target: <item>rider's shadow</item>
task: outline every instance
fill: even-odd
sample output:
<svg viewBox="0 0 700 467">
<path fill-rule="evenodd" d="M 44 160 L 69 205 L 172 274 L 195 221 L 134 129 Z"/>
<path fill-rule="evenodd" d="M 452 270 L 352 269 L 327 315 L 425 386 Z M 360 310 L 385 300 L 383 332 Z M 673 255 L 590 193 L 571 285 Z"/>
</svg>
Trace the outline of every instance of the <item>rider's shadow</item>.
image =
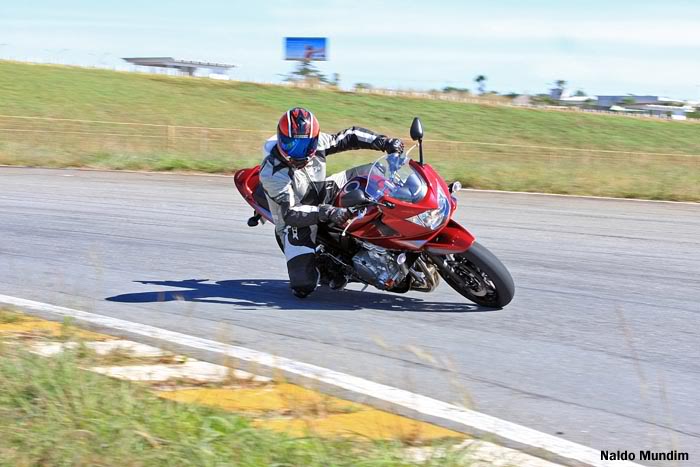
<svg viewBox="0 0 700 467">
<path fill-rule="evenodd" d="M 179 281 L 134 281 L 143 284 L 177 288 L 180 290 L 157 291 L 129 293 L 105 298 L 109 301 L 125 303 L 150 303 L 174 301 L 181 301 L 232 305 L 245 309 L 268 308 L 286 310 L 294 309 L 301 310 L 353 311 L 365 309 L 384 311 L 409 312 L 480 312 L 494 310 L 469 303 L 460 297 L 460 303 L 432 302 L 392 293 L 345 290 L 340 292 L 321 287 L 308 298 L 301 300 L 293 297 L 289 288 L 288 281 L 263 279 L 227 280 L 214 282 L 204 279 L 190 279 Z"/>
</svg>

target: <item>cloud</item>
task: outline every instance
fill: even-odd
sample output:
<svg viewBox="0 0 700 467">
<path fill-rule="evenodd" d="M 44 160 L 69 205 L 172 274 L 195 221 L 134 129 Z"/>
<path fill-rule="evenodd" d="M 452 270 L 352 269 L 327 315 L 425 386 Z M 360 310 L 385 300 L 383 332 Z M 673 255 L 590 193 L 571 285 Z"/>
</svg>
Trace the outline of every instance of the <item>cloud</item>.
<svg viewBox="0 0 700 467">
<path fill-rule="evenodd" d="M 694 77 L 700 76 L 700 64 L 693 59 L 700 44 L 700 29 L 691 4 L 684 15 L 679 6 L 673 11 L 665 4 L 589 1 L 586 6 L 542 1 L 524 4 L 512 1 L 486 3 L 441 1 L 422 8 L 411 8 L 397 0 L 372 1 L 308 0 L 302 7 L 281 1 L 259 2 L 242 11 L 230 2 L 217 2 L 217 14 L 177 1 L 156 21 L 133 1 L 125 0 L 123 5 L 106 10 L 96 7 L 77 15 L 70 11 L 55 15 L 31 6 L 21 15 L 3 15 L 0 20 L 5 46 L 3 53 L 66 57 L 81 52 L 89 64 L 91 55 L 111 52 L 113 56 L 157 53 L 199 59 L 233 62 L 241 66 L 233 73 L 250 79 L 269 80 L 293 67 L 282 61 L 282 37 L 289 35 L 330 36 L 330 62 L 320 65 L 328 73 L 338 72 L 349 80 L 397 86 L 429 87 L 458 82 L 470 87 L 473 74 L 485 72 L 494 88 L 501 90 L 543 90 L 553 79 L 564 78 L 593 92 L 646 92 L 685 93 L 696 96 Z M 71 49 L 61 55 L 46 48 Z"/>
<path fill-rule="evenodd" d="M 607 42 L 618 44 L 650 45 L 657 47 L 681 46 L 688 47 L 700 46 L 700 29 L 695 21 L 678 20 L 661 22 L 606 19 L 581 21 L 574 19 L 552 21 L 511 19 L 485 22 L 456 33 L 458 37 L 490 37 L 494 39 L 529 40 L 558 40 L 564 38 L 582 42 Z M 431 34 L 440 34 L 439 30 L 434 30 Z"/>
</svg>

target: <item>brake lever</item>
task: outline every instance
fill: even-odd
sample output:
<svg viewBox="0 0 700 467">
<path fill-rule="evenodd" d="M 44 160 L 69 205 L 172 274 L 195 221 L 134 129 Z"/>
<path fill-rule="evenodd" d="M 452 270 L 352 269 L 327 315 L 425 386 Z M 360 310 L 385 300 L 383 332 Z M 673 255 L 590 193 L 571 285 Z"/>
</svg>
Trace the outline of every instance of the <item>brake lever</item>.
<svg viewBox="0 0 700 467">
<path fill-rule="evenodd" d="M 366 203 L 368 204 L 363 204 L 359 205 L 351 206 L 347 208 L 349 212 L 353 213 L 354 214 L 361 211 L 363 209 L 367 209 L 365 208 L 369 206 L 372 204 Z"/>
<path fill-rule="evenodd" d="M 369 207 L 373 206 L 377 206 L 386 208 L 393 209 L 397 206 L 395 204 L 387 201 L 372 201 L 358 205 L 353 206 L 346 208 L 353 214 L 363 209 L 367 209 Z"/>
</svg>

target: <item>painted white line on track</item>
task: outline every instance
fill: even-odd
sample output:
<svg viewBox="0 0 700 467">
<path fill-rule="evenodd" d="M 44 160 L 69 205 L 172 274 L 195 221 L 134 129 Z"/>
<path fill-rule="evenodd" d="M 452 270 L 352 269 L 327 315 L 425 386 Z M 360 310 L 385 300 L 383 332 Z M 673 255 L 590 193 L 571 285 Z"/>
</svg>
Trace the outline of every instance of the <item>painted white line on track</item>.
<svg viewBox="0 0 700 467">
<path fill-rule="evenodd" d="M 332 370 L 251 349 L 222 343 L 142 324 L 82 311 L 0 294 L 0 302 L 56 318 L 71 318 L 80 323 L 100 327 L 177 345 L 198 351 L 202 351 L 283 372 L 287 376 L 322 384 L 325 388 L 337 388 L 348 394 L 365 397 L 380 403 L 383 408 L 480 437 L 484 437 L 503 445 L 571 466 L 608 467 L 641 467 L 640 464 L 627 461 L 602 461 L 600 451 L 491 416 L 421 395 Z"/>
</svg>

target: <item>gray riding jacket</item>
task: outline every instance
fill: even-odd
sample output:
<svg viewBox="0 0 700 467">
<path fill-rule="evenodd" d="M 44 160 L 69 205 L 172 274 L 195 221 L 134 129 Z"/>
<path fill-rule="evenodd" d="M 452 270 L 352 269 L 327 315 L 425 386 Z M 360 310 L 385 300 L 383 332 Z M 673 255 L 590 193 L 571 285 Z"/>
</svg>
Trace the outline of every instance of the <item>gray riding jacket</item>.
<svg viewBox="0 0 700 467">
<path fill-rule="evenodd" d="M 318 205 L 332 202 L 328 195 L 335 192 L 333 185 L 338 181 L 326 178 L 326 156 L 343 151 L 361 149 L 384 150 L 388 138 L 363 128 L 353 127 L 334 134 L 320 133 L 316 154 L 303 169 L 292 168 L 281 157 L 276 146 L 277 142 L 276 135 L 267 140 L 263 149 L 264 158 L 261 166 L 260 179 L 266 194 L 278 236 L 288 226 L 298 228 L 315 226 L 319 221 L 319 212 Z"/>
</svg>

